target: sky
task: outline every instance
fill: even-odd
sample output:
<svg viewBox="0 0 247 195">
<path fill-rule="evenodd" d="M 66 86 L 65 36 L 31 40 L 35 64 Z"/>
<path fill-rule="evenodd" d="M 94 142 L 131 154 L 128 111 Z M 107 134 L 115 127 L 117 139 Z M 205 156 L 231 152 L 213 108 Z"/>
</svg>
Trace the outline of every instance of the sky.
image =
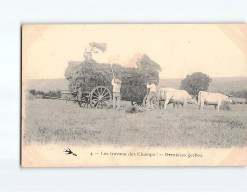
<svg viewBox="0 0 247 195">
<path fill-rule="evenodd" d="M 48 79 L 65 78 L 64 73 L 69 61 L 84 61 L 83 53 L 85 48 L 89 48 L 89 42 L 107 43 L 107 47 L 106 51 L 93 54 L 93 58 L 98 62 L 103 63 L 117 63 L 126 67 L 136 67 L 136 59 L 144 54 L 146 54 L 163 68 L 160 74 L 160 79 L 179 78 L 183 78 L 194 72 L 202 72 L 212 77 L 247 77 L 247 24 L 126 24 L 88 24 L 50 25 L 22 25 L 22 73 L 24 79 Z"/>
</svg>

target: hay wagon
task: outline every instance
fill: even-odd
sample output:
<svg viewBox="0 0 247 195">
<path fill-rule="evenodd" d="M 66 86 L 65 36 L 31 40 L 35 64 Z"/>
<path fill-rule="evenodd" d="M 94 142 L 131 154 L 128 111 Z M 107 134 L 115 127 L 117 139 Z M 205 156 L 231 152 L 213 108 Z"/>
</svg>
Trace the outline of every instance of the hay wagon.
<svg viewBox="0 0 247 195">
<path fill-rule="evenodd" d="M 68 67 L 65 72 L 65 76 L 69 83 L 69 90 L 71 94 L 74 94 L 74 99 L 73 101 L 78 103 L 82 107 L 88 107 L 89 105 L 93 108 L 107 108 L 111 106 L 112 98 L 112 86 L 111 82 L 113 77 L 112 72 L 112 68 L 114 71 L 114 75 L 122 81 L 121 90 L 121 100 L 126 101 L 130 101 L 132 105 L 143 105 L 147 93 L 147 89 L 146 85 L 148 81 L 153 81 L 158 84 L 159 80 L 159 72 L 161 69 L 159 65 L 151 60 L 146 54 L 138 62 L 138 68 L 129 68 L 123 67 L 117 64 L 109 65 L 111 64 L 106 64 L 98 63 L 92 59 L 81 62 L 70 62 Z M 77 89 L 80 88 L 81 92 Z"/>
</svg>

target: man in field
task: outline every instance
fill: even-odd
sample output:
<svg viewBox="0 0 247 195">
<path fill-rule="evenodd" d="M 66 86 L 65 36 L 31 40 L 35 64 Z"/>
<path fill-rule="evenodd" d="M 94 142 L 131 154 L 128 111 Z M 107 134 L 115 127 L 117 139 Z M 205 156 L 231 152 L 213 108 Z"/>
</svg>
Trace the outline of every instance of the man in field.
<svg viewBox="0 0 247 195">
<path fill-rule="evenodd" d="M 80 101 L 81 101 L 82 97 L 82 86 L 78 87 L 77 88 L 77 100 Z"/>
<path fill-rule="evenodd" d="M 121 83 L 122 83 L 120 79 L 113 77 L 112 83 L 113 87 L 113 109 L 116 109 L 116 105 L 117 105 L 117 109 L 119 112 L 120 108 L 120 103 L 121 97 L 120 93 Z"/>
<path fill-rule="evenodd" d="M 147 89 L 149 89 L 149 93 L 147 99 L 147 107 L 150 111 L 153 107 L 153 103 L 152 103 L 156 93 L 156 87 L 155 82 L 151 81 L 147 83 Z"/>
</svg>

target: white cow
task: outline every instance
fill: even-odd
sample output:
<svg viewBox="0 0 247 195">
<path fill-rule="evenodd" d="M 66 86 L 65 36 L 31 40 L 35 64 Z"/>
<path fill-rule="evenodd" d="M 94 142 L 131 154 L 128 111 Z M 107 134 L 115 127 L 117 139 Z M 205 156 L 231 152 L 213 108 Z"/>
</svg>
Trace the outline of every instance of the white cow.
<svg viewBox="0 0 247 195">
<path fill-rule="evenodd" d="M 200 91 L 198 94 L 198 104 L 201 110 L 203 110 L 203 108 L 204 104 L 209 105 L 215 105 L 215 108 L 217 108 L 218 112 L 220 107 L 223 102 L 227 102 L 232 103 L 232 99 L 229 99 L 231 98 L 223 94 L 219 93 L 212 93 L 204 91 Z"/>
<path fill-rule="evenodd" d="M 183 106 L 188 103 L 197 104 L 196 100 L 191 97 L 186 90 L 179 90 L 171 88 L 160 88 L 159 91 L 159 100 L 165 100 L 164 107 L 165 111 L 169 103 L 173 103 L 173 107 L 175 107 L 175 104 L 182 104 L 182 106 Z"/>
</svg>

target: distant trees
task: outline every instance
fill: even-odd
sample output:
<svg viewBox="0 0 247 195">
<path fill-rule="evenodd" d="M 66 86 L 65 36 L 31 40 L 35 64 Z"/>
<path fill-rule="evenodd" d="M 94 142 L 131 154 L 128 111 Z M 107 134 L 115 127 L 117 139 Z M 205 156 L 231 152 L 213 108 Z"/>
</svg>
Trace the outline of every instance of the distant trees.
<svg viewBox="0 0 247 195">
<path fill-rule="evenodd" d="M 61 96 L 61 91 L 59 90 L 56 91 L 50 90 L 46 93 L 45 92 L 45 96 L 54 97 L 60 98 Z"/>
<path fill-rule="evenodd" d="M 207 91 L 208 88 L 210 83 L 212 80 L 209 76 L 201 72 L 197 72 L 190 75 L 187 75 L 186 78 L 181 81 L 181 84 L 180 89 L 186 90 L 189 94 L 195 97 L 198 95 L 199 91 Z"/>
<path fill-rule="evenodd" d="M 44 96 L 45 94 L 45 92 L 41 91 L 36 91 L 35 89 L 31 89 L 30 91 L 29 89 L 29 93 L 35 96 L 39 95 Z"/>
<path fill-rule="evenodd" d="M 241 98 L 245 98 L 247 101 L 247 90 L 243 90 L 239 91 L 231 91 L 229 94 L 235 97 Z"/>
<path fill-rule="evenodd" d="M 35 89 L 31 89 L 30 91 L 29 89 L 29 93 L 33 95 L 35 95 L 36 91 Z"/>
<path fill-rule="evenodd" d="M 55 97 L 60 98 L 61 96 L 61 91 L 59 90 L 53 91 L 55 90 L 49 90 L 48 92 L 40 91 L 36 91 L 35 89 L 31 89 L 30 91 L 29 89 L 29 93 L 36 97 L 43 98 L 45 98 L 47 96 L 51 97 Z"/>
</svg>

